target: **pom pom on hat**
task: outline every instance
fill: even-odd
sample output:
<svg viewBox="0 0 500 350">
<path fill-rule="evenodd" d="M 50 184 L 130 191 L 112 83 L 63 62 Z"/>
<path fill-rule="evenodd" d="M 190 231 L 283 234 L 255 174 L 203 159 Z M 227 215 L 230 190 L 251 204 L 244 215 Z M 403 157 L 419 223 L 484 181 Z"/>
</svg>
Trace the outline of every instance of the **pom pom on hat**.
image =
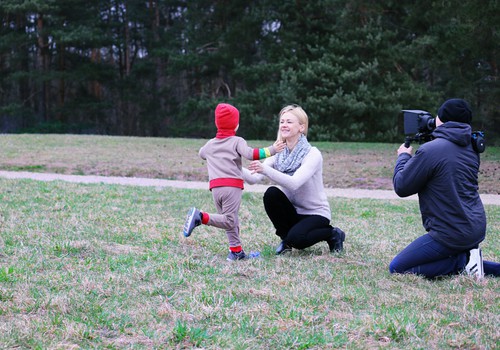
<svg viewBox="0 0 500 350">
<path fill-rule="evenodd" d="M 216 106 L 215 112 L 215 123 L 219 131 L 220 130 L 229 130 L 234 131 L 239 123 L 239 113 L 238 109 L 233 106 L 225 103 L 221 103 Z"/>
<path fill-rule="evenodd" d="M 438 111 L 438 116 L 443 123 L 451 121 L 470 124 L 472 119 L 472 114 L 471 109 L 468 103 L 464 99 L 450 99 L 444 102 Z"/>
</svg>

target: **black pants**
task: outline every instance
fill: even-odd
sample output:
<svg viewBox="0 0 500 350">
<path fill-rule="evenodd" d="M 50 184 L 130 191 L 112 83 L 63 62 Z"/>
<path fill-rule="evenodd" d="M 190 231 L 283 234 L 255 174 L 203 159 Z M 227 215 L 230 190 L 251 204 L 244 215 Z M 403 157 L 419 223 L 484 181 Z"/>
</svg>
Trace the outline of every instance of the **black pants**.
<svg viewBox="0 0 500 350">
<path fill-rule="evenodd" d="M 291 246 L 298 249 L 303 249 L 311 246 L 319 242 L 328 240 L 332 235 L 332 227 L 328 219 L 319 215 L 299 215 L 295 208 L 283 192 L 276 187 L 272 186 L 267 189 L 263 198 L 265 210 L 268 216 L 276 229 L 276 234 L 286 243 Z"/>
</svg>

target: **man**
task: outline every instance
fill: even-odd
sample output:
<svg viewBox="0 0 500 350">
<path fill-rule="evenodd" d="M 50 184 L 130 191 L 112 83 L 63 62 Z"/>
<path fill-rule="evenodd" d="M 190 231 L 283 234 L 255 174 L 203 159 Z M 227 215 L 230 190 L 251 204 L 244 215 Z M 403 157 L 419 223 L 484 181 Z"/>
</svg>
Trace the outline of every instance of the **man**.
<svg viewBox="0 0 500 350">
<path fill-rule="evenodd" d="M 439 108 L 436 120 L 436 128 L 432 135 L 434 139 L 420 146 L 412 158 L 412 147 L 399 146 L 398 156 L 394 171 L 393 182 L 395 191 L 401 198 L 418 193 L 423 225 L 427 233 L 415 240 L 396 256 L 390 264 L 389 269 L 391 273 L 412 273 L 422 275 L 428 278 L 458 274 L 464 272 L 481 279 L 485 274 L 500 276 L 500 264 L 482 260 L 482 254 L 478 244 L 485 239 L 486 225 L 486 217 L 483 205 L 478 192 L 478 175 L 480 163 L 480 156 L 473 148 L 471 140 L 471 125 L 472 115 L 470 105 L 462 99 L 449 99 Z"/>
</svg>

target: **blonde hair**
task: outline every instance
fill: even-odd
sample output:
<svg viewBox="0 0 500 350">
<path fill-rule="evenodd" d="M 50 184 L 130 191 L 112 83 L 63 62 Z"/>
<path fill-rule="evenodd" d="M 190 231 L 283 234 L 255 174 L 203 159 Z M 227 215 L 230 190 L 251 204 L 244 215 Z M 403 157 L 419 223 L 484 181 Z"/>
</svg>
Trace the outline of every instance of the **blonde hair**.
<svg viewBox="0 0 500 350">
<path fill-rule="evenodd" d="M 279 119 L 284 114 L 288 112 L 292 114 L 296 117 L 297 117 L 299 124 L 303 125 L 304 126 L 304 130 L 303 132 L 304 136 L 307 136 L 308 128 L 308 117 L 305 111 L 300 106 L 295 104 L 291 104 L 284 107 L 282 109 L 279 113 Z M 277 140 L 283 140 L 281 136 L 280 128 L 278 128 Z"/>
</svg>

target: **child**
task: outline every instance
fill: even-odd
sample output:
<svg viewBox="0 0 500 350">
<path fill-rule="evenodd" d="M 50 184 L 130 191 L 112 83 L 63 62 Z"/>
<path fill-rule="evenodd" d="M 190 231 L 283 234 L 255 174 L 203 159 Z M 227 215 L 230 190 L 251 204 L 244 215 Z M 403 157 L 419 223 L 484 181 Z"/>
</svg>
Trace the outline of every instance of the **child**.
<svg viewBox="0 0 500 350">
<path fill-rule="evenodd" d="M 183 231 L 184 236 L 189 237 L 196 226 L 203 224 L 225 229 L 229 243 L 229 253 L 227 260 L 232 261 L 245 259 L 253 256 L 246 255 L 242 248 L 239 233 L 239 224 L 238 213 L 241 201 L 244 182 L 242 172 L 242 157 L 251 160 L 263 159 L 283 150 L 285 145 L 282 141 L 278 141 L 272 146 L 260 149 L 249 147 L 244 139 L 235 135 L 239 125 L 239 111 L 233 105 L 222 103 L 215 108 L 215 123 L 217 127 L 216 137 L 210 140 L 200 149 L 199 154 L 201 158 L 207 161 L 209 180 L 209 188 L 212 193 L 215 205 L 217 209 L 217 214 L 210 214 L 193 207 L 188 212 Z"/>
</svg>

